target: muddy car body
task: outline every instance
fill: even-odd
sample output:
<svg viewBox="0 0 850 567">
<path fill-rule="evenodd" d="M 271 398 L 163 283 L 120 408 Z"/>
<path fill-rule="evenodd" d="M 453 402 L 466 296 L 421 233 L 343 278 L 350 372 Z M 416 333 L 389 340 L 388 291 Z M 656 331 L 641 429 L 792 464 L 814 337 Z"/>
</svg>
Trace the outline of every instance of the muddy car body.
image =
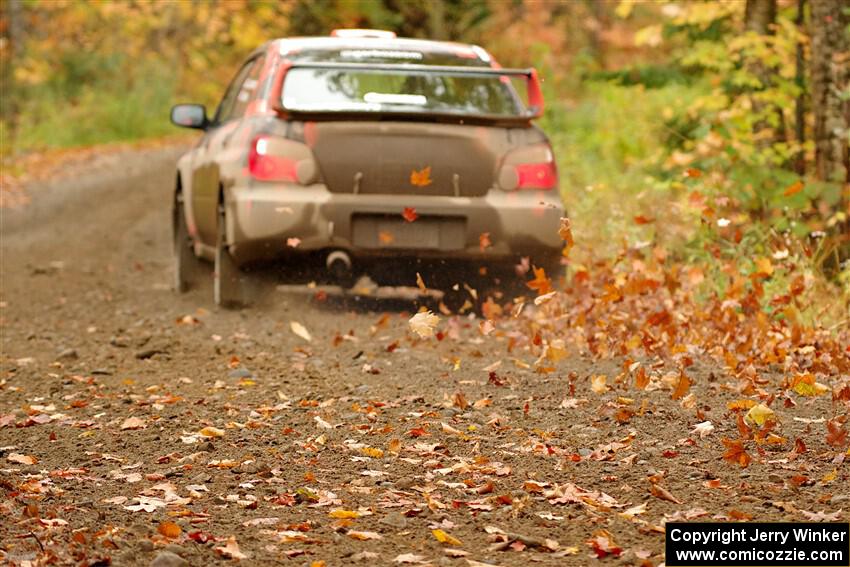
<svg viewBox="0 0 850 567">
<path fill-rule="evenodd" d="M 230 84 L 213 118 L 200 105 L 178 105 L 171 111 L 174 124 L 205 130 L 196 145 L 178 161 L 174 214 L 177 289 L 190 287 L 198 258 L 214 261 L 216 303 L 238 303 L 245 267 L 276 260 L 295 265 L 307 255 L 322 257 L 335 278 L 349 284 L 355 275 L 374 269 L 390 279 L 403 280 L 428 267 L 436 286 L 456 286 L 465 275 L 508 273 L 521 257 L 527 256 L 535 266 L 556 267 L 562 246 L 556 229 L 563 212 L 554 160 L 546 135 L 531 122 L 542 112 L 542 98 L 534 69 L 501 69 L 482 48 L 462 44 L 397 38 L 384 33 L 352 32 L 329 37 L 280 39 L 267 43 L 252 53 Z M 526 102 L 512 85 L 512 79 L 525 80 L 528 90 Z"/>
</svg>

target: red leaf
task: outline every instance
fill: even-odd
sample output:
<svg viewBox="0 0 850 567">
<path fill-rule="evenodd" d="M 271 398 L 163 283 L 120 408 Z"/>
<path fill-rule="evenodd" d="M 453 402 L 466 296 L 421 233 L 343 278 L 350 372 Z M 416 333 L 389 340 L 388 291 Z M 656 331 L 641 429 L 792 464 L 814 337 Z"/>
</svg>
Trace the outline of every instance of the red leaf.
<svg viewBox="0 0 850 567">
<path fill-rule="evenodd" d="M 405 207 L 402 213 L 402 217 L 408 222 L 414 222 L 419 216 L 415 209 L 411 207 Z"/>
</svg>

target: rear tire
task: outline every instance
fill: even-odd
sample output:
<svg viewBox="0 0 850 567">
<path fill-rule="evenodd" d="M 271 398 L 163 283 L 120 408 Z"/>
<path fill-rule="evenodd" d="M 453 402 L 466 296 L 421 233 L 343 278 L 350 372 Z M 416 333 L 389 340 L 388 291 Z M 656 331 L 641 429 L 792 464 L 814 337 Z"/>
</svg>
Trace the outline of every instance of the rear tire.
<svg viewBox="0 0 850 567">
<path fill-rule="evenodd" d="M 192 238 L 190 237 L 186 220 L 182 193 L 177 193 L 175 197 L 173 227 L 174 261 L 174 289 L 179 293 L 184 293 L 197 286 L 203 269 L 200 259 L 195 255 Z"/>
<path fill-rule="evenodd" d="M 215 304 L 226 309 L 237 309 L 243 306 L 242 291 L 242 279 L 244 275 L 233 259 L 227 247 L 226 238 L 225 212 L 222 204 L 219 210 L 218 215 L 214 270 L 214 298 Z"/>
</svg>

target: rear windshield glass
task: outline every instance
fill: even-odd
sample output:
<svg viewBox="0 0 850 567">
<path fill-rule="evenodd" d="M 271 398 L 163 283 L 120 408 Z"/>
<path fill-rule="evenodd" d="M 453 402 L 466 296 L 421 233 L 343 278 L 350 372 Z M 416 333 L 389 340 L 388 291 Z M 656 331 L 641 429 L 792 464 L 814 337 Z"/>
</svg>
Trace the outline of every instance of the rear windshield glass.
<svg viewBox="0 0 850 567">
<path fill-rule="evenodd" d="M 510 84 L 497 77 L 469 77 L 412 71 L 390 72 L 383 70 L 315 69 L 295 67 L 287 73 L 283 93 L 283 104 L 286 109 L 306 111 L 333 111 L 431 113 L 473 115 L 518 116 L 524 112 L 522 104 Z"/>
</svg>

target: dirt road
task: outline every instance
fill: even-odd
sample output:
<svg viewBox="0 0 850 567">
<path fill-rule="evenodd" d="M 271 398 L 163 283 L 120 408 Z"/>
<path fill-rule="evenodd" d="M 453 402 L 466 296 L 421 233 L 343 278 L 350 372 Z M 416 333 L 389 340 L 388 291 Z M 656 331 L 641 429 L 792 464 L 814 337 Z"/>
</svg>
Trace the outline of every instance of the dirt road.
<svg viewBox="0 0 850 567">
<path fill-rule="evenodd" d="M 255 307 L 235 313 L 214 308 L 210 287 L 179 297 L 170 290 L 170 194 L 177 147 L 125 154 L 91 172 L 32 188 L 29 206 L 2 212 L 2 349 L 0 393 L 0 556 L 13 564 L 54 559 L 57 564 L 204 565 L 241 558 L 244 564 L 421 564 L 584 565 L 598 561 L 656 565 L 663 560 L 663 522 L 672 519 L 806 520 L 805 510 L 847 520 L 847 468 L 823 442 L 823 416 L 832 416 L 828 396 L 803 399 L 782 418 L 782 437 L 804 439 L 810 459 L 789 458 L 789 444 L 765 448 L 748 469 L 723 461 L 721 437 L 737 435 L 725 405 L 743 394 L 727 387 L 712 362 L 698 358 L 691 372 L 698 408 L 686 409 L 663 388 L 638 391 L 618 384 L 623 358 L 597 362 L 575 349 L 544 373 L 535 369 L 539 351 L 507 323 L 490 332 L 472 317 L 442 318 L 439 338 L 416 339 L 407 326 L 416 305 L 405 300 L 320 300 L 309 288 L 272 290 Z M 697 422 L 713 420 L 715 431 L 694 429 Z M 311 339 L 293 332 L 293 322 L 305 327 Z"/>
</svg>

